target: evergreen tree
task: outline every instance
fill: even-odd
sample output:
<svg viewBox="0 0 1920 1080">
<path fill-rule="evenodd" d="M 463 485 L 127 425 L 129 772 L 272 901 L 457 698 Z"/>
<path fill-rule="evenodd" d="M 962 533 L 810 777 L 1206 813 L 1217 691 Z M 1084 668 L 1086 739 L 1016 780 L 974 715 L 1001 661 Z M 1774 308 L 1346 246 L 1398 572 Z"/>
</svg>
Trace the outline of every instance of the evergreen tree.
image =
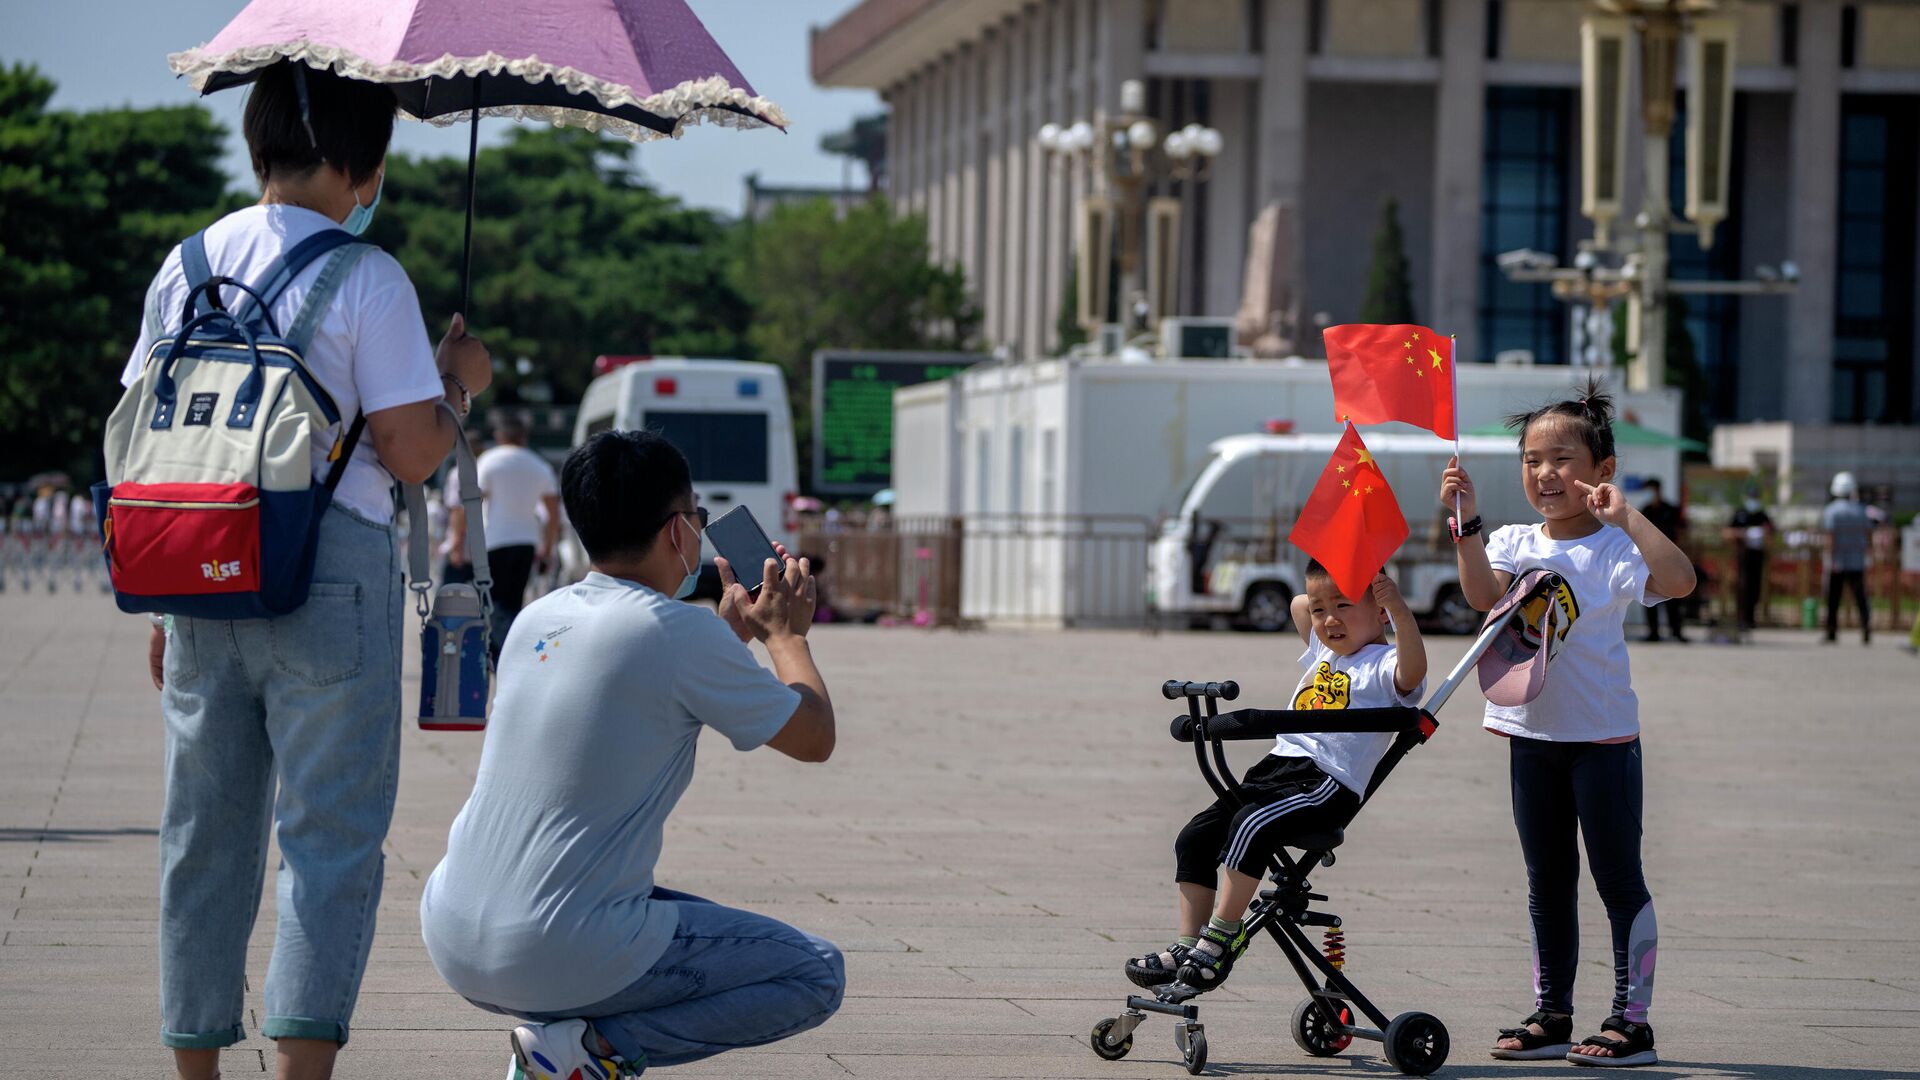
<svg viewBox="0 0 1920 1080">
<path fill-rule="evenodd" d="M 1404 239 L 1398 216 L 1397 200 L 1390 195 L 1383 203 L 1380 223 L 1374 236 L 1365 297 L 1359 316 L 1359 322 L 1378 324 L 1406 324 L 1416 322 L 1410 275 L 1410 265 L 1404 249 Z"/>
<path fill-rule="evenodd" d="M 1057 339 L 1056 355 L 1065 355 L 1072 347 L 1085 343 L 1088 339 L 1078 317 L 1078 258 L 1070 258 L 1057 317 L 1055 330 Z"/>
</svg>

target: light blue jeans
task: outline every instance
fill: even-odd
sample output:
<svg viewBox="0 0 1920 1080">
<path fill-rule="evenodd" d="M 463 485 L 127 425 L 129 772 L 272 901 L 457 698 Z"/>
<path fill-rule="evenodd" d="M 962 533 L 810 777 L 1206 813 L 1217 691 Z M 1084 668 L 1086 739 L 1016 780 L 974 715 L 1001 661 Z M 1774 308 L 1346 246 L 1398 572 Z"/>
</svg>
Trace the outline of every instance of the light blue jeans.
<svg viewBox="0 0 1920 1080">
<path fill-rule="evenodd" d="M 489 1012 L 541 1022 L 585 1017 L 624 1059 L 652 1066 L 670 1066 L 699 1060 L 730 1050 L 772 1043 L 822 1024 L 840 1007 L 845 985 L 844 961 L 833 944 L 770 918 L 671 890 L 655 888 L 650 899 L 677 901 L 680 919 L 672 943 L 647 974 L 624 990 L 594 1005 L 557 1013 L 527 1013 L 473 1001 Z"/>
<path fill-rule="evenodd" d="M 264 1036 L 344 1042 L 371 944 L 383 872 L 382 846 L 393 813 L 399 753 L 403 588 L 393 530 L 336 505 L 323 517 L 310 599 L 299 610 L 278 618 L 234 621 L 176 618 L 167 646 L 162 701 L 166 733 L 166 797 L 160 832 L 160 953 L 162 1041 L 175 1049 L 219 1048 L 242 1041 L 247 946 L 260 904 L 270 829 L 276 827 L 282 859 L 277 878 L 277 930 L 265 985 Z"/>
</svg>

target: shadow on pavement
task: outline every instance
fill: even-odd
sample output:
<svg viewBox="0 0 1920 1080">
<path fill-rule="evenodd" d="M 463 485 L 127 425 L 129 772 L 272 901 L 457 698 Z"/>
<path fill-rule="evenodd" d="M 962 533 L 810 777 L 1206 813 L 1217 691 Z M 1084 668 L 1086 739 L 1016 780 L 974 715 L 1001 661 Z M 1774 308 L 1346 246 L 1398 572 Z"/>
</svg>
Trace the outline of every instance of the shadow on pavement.
<svg viewBox="0 0 1920 1080">
<path fill-rule="evenodd" d="M 102 839 L 120 836 L 140 836 L 153 837 L 159 835 L 156 828 L 125 827 L 94 829 L 44 829 L 0 827 L 0 843 L 71 842 L 96 842 Z"/>
</svg>

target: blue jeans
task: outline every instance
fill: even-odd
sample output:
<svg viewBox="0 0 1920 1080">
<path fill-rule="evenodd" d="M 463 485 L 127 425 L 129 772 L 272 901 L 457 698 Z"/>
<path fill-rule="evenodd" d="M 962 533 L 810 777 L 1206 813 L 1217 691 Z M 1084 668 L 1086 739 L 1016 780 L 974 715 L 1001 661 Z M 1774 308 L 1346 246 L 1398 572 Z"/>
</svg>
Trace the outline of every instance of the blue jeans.
<svg viewBox="0 0 1920 1080">
<path fill-rule="evenodd" d="M 393 812 L 399 753 L 403 589 L 393 530 L 335 505 L 323 517 L 311 595 L 302 608 L 278 618 L 234 621 L 176 618 L 166 649 L 162 705 L 166 734 L 166 797 L 160 832 L 160 952 L 162 1041 L 175 1049 L 218 1048 L 242 1041 L 247 945 L 260 904 L 270 829 L 276 827 L 282 859 L 278 874 L 276 938 L 264 988 L 264 1036 L 344 1041 L 371 945 L 383 871 L 382 846 Z"/>
<path fill-rule="evenodd" d="M 585 1017 L 624 1059 L 665 1067 L 695 1061 L 730 1050 L 771 1043 L 820 1025 L 838 1009 L 845 988 L 843 955 L 832 944 L 770 918 L 664 888 L 654 888 L 651 899 L 677 901 L 680 919 L 671 945 L 647 974 L 623 991 L 590 1006 L 558 1013 L 525 1013 L 475 1001 L 474 1005 L 491 1012 L 543 1023 Z"/>
</svg>

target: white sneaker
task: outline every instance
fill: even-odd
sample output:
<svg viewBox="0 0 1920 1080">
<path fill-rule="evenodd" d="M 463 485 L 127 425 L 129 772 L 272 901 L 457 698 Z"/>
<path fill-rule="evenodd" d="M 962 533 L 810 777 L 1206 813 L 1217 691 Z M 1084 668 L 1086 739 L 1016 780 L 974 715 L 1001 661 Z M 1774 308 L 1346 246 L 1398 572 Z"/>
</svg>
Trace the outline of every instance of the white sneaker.
<svg viewBox="0 0 1920 1080">
<path fill-rule="evenodd" d="M 584 1039 L 589 1026 L 584 1019 L 570 1019 L 549 1024 L 529 1023 L 515 1028 L 510 1036 L 515 1058 L 508 1080 L 614 1080 L 619 1077 L 638 1076 L 644 1066 L 629 1063 L 615 1056 L 603 1056 L 588 1051 Z"/>
</svg>

